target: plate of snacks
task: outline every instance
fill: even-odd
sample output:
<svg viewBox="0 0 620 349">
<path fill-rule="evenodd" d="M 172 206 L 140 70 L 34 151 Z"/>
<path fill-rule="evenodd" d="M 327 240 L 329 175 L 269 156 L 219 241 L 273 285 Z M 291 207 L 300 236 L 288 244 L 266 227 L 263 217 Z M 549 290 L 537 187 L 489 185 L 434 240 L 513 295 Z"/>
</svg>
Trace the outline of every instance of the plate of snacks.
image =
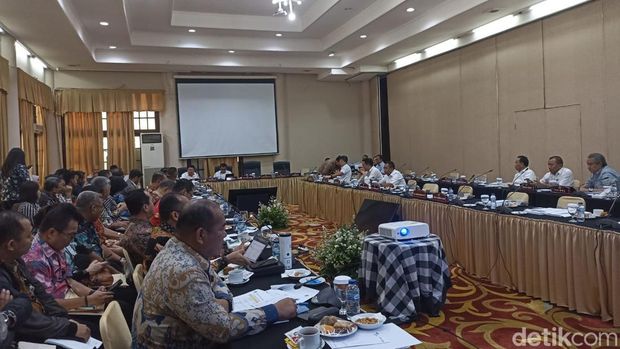
<svg viewBox="0 0 620 349">
<path fill-rule="evenodd" d="M 335 316 L 324 316 L 315 327 L 319 329 L 321 335 L 325 337 L 331 338 L 335 338 L 344 337 L 351 335 L 357 331 L 358 327 L 355 323 L 345 320 L 339 318 Z"/>
<path fill-rule="evenodd" d="M 375 329 L 381 327 L 386 320 L 386 318 L 383 314 L 379 313 L 362 313 L 351 317 L 350 320 L 362 329 L 370 330 Z"/>
<path fill-rule="evenodd" d="M 308 276 L 311 274 L 311 271 L 307 269 L 301 268 L 297 268 L 299 269 L 290 269 L 285 271 L 282 275 L 282 277 L 296 278 L 300 278 Z"/>
</svg>

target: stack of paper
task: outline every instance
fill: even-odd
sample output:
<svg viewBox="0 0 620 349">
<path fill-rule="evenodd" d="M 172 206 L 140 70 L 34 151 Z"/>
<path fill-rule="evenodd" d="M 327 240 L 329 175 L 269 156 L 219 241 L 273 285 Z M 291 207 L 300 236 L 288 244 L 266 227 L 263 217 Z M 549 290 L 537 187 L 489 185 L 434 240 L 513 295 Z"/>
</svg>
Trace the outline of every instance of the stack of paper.
<svg viewBox="0 0 620 349">
<path fill-rule="evenodd" d="M 48 339 L 44 342 L 47 344 L 50 344 L 69 349 L 97 349 L 102 346 L 102 342 L 92 337 L 85 343 L 73 340 L 57 339 Z"/>
<path fill-rule="evenodd" d="M 318 290 L 313 289 L 305 286 L 295 290 L 292 286 L 283 289 L 255 290 L 233 298 L 233 312 L 241 311 L 251 309 L 259 308 L 267 305 L 276 303 L 280 300 L 287 298 L 293 298 L 299 304 L 307 301 L 318 294 Z M 278 286 L 282 287 L 282 285 L 273 285 Z"/>
<path fill-rule="evenodd" d="M 550 216 L 566 218 L 571 217 L 571 216 L 565 208 L 533 208 L 524 210 L 527 214 L 540 215 L 546 215 Z"/>
</svg>

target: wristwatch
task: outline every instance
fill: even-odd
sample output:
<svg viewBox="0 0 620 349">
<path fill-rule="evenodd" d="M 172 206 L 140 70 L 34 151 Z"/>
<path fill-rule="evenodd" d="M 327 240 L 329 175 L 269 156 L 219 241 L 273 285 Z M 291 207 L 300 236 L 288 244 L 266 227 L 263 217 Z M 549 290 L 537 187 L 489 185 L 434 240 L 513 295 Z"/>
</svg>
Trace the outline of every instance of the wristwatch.
<svg viewBox="0 0 620 349">
<path fill-rule="evenodd" d="M 6 310 L 8 311 L 4 311 L 0 312 L 0 343 L 4 341 L 6 339 L 8 334 L 8 330 L 14 326 L 16 322 L 16 315 L 10 310 Z"/>
</svg>

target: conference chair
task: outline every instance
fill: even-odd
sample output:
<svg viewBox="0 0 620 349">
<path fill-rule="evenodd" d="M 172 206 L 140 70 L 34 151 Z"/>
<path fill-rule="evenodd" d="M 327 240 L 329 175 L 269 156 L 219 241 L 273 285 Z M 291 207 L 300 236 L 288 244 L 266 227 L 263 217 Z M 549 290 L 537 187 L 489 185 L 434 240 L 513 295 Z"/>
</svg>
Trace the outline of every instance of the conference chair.
<svg viewBox="0 0 620 349">
<path fill-rule="evenodd" d="M 301 174 L 304 175 L 308 174 L 310 172 L 310 168 L 302 168 L 301 170 Z"/>
<path fill-rule="evenodd" d="M 134 268 L 133 262 L 132 261 L 127 250 L 121 247 L 123 252 L 123 257 L 124 257 L 126 261 L 125 268 L 125 276 L 127 280 L 131 277 L 133 276 Z"/>
<path fill-rule="evenodd" d="M 133 282 L 137 292 L 140 292 L 145 277 L 144 268 L 143 264 L 138 264 L 135 268 L 132 276 Z"/>
<path fill-rule="evenodd" d="M 439 193 L 439 185 L 435 183 L 426 183 L 421 190 L 429 192 L 434 194 Z"/>
<path fill-rule="evenodd" d="M 407 185 L 411 188 L 415 188 L 417 185 L 417 181 L 415 179 L 411 179 L 407 181 Z"/>
<path fill-rule="evenodd" d="M 558 199 L 557 205 L 556 208 L 567 208 L 568 204 L 572 203 L 577 204 L 582 203 L 586 208 L 586 202 L 583 197 L 567 196 L 563 196 Z"/>
<path fill-rule="evenodd" d="M 581 181 L 576 179 L 574 179 L 573 182 L 572 187 L 576 189 L 577 190 L 579 190 L 581 186 Z"/>
<path fill-rule="evenodd" d="M 451 172 L 448 174 L 448 178 L 456 180 L 457 179 L 459 179 L 460 175 L 460 173 L 458 172 Z"/>
<path fill-rule="evenodd" d="M 187 172 L 187 168 L 185 167 L 181 167 L 177 169 L 178 174 L 178 178 L 181 178 L 182 175 Z"/>
<path fill-rule="evenodd" d="M 291 171 L 290 166 L 290 161 L 277 161 L 273 162 L 273 170 L 274 174 L 276 172 L 281 175 L 290 175 Z"/>
<path fill-rule="evenodd" d="M 257 176 L 261 176 L 261 162 L 259 161 L 244 161 L 243 164 L 243 175 L 245 176 L 249 176 L 253 173 Z"/>
<path fill-rule="evenodd" d="M 463 185 L 459 187 L 457 192 L 458 196 L 465 196 L 470 197 L 468 196 L 473 196 L 473 187 L 472 187 L 468 185 Z"/>
<path fill-rule="evenodd" d="M 131 334 L 118 302 L 117 301 L 113 301 L 108 304 L 99 322 L 101 337 L 103 344 L 106 349 L 124 349 L 131 348 L 132 340 Z"/>
<path fill-rule="evenodd" d="M 506 197 L 506 200 L 520 202 L 526 205 L 529 205 L 529 196 L 527 193 L 521 192 L 509 192 Z"/>
</svg>

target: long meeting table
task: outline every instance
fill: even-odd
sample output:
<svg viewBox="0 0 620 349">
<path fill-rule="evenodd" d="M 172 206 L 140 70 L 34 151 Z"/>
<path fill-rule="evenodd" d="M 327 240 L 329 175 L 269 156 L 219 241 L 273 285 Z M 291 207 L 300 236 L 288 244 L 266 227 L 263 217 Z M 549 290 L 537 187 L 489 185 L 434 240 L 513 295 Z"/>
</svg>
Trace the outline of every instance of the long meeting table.
<svg viewBox="0 0 620 349">
<path fill-rule="evenodd" d="M 600 316 L 605 321 L 613 320 L 614 326 L 620 326 L 620 232 L 598 228 L 596 220 L 580 224 L 568 223 L 568 219 L 550 217 L 513 215 L 421 199 L 404 197 L 387 192 L 349 188 L 327 184 L 310 182 L 297 178 L 256 179 L 209 183 L 212 188 L 226 196 L 228 189 L 278 186 L 278 198 L 286 203 L 298 205 L 305 213 L 340 224 L 352 223 L 355 215 L 365 199 L 393 202 L 401 205 L 403 219 L 429 223 L 431 233 L 441 236 L 449 263 L 458 263 L 470 274 L 487 278 L 493 283 L 506 286 L 526 294 L 581 313 Z"/>
</svg>

